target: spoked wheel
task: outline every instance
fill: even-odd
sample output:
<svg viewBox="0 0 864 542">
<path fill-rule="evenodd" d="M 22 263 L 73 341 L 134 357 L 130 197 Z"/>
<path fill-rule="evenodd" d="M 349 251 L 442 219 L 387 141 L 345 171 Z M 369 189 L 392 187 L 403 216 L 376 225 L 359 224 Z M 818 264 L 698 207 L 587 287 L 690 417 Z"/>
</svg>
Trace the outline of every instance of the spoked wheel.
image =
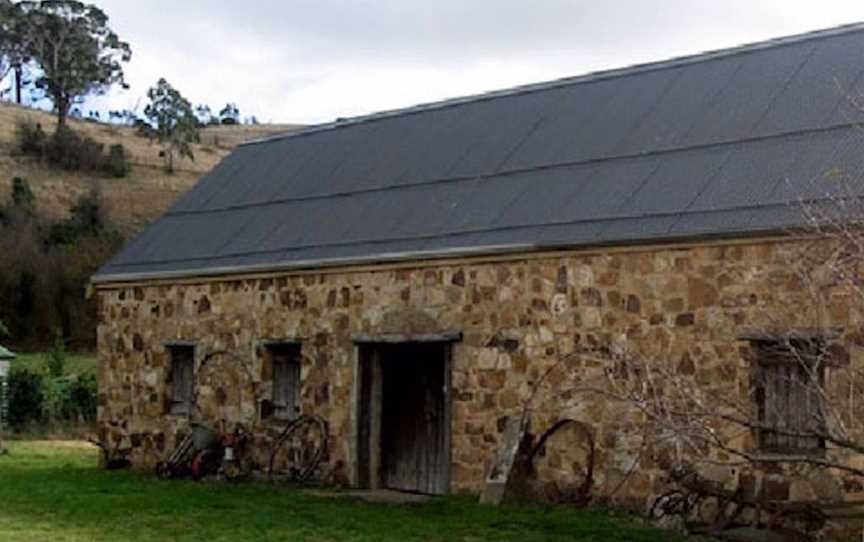
<svg viewBox="0 0 864 542">
<path fill-rule="evenodd" d="M 742 506 L 733 500 L 720 498 L 711 496 L 707 498 L 700 503 L 698 511 L 699 518 L 712 529 L 716 531 L 721 531 L 734 524 L 743 510 Z"/>
<path fill-rule="evenodd" d="M 672 515 L 686 516 L 697 502 L 699 497 L 695 494 L 686 494 L 680 491 L 675 490 L 666 493 L 655 499 L 650 511 L 650 518 L 657 519 Z"/>
<path fill-rule="evenodd" d="M 222 457 L 222 449 L 208 448 L 197 453 L 192 461 L 191 468 L 192 476 L 194 480 L 199 480 L 208 475 L 215 474 L 218 472 Z"/>
<path fill-rule="evenodd" d="M 326 421 L 317 416 L 304 415 L 290 422 L 281 433 L 274 444 L 269 463 L 268 476 L 271 481 L 305 482 L 312 478 L 321 463 L 327 456 L 329 435 Z"/>
</svg>

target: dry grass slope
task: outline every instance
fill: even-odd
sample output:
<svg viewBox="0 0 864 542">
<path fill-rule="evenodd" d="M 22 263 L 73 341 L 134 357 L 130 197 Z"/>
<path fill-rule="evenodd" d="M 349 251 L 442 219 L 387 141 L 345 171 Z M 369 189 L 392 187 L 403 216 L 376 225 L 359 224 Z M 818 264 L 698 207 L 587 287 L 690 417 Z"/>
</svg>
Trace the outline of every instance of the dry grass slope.
<svg viewBox="0 0 864 542">
<path fill-rule="evenodd" d="M 127 237 L 139 231 L 168 207 L 179 195 L 187 190 L 205 173 L 211 169 L 237 145 L 244 141 L 299 128 L 288 124 L 220 126 L 203 129 L 201 143 L 192 147 L 196 160 L 181 159 L 177 162 L 175 173 L 169 175 L 164 170 L 158 144 L 136 134 L 136 129 L 71 119 L 70 126 L 75 130 L 105 144 L 106 148 L 113 143 L 123 143 L 132 162 L 131 173 L 125 178 L 108 178 L 99 174 L 56 170 L 17 153 L 14 144 L 17 123 L 22 120 L 38 121 L 48 133 L 53 132 L 55 120 L 50 114 L 0 102 L 0 205 L 9 198 L 12 178 L 17 176 L 28 180 L 37 197 L 37 205 L 49 216 L 61 217 L 81 194 L 95 188 L 103 194 L 108 215 Z"/>
</svg>

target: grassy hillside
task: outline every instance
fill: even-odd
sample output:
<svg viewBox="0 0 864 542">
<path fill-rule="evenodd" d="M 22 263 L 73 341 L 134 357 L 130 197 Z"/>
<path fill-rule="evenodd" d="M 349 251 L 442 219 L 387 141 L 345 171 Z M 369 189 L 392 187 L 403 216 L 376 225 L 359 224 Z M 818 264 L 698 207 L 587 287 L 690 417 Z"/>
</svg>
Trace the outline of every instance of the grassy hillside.
<svg viewBox="0 0 864 542">
<path fill-rule="evenodd" d="M 297 125 L 216 126 L 204 129 L 201 135 L 201 143 L 192 147 L 196 160 L 181 159 L 175 162 L 175 173 L 167 174 L 164 170 L 158 144 L 136 134 L 135 128 L 70 119 L 70 127 L 108 146 L 115 143 L 123 144 L 133 163 L 131 173 L 125 178 L 109 178 L 95 173 L 73 173 L 51 168 L 16 152 L 15 143 L 16 126 L 22 119 L 40 123 L 48 133 L 53 133 L 55 121 L 53 115 L 0 102 L 0 206 L 9 198 L 12 178 L 17 176 L 27 180 L 35 193 L 39 210 L 49 216 L 62 217 L 78 196 L 94 188 L 101 190 L 109 217 L 126 237 L 133 235 L 162 212 L 182 193 L 190 188 L 199 177 L 211 169 L 234 147 L 244 141 L 295 129 Z"/>
</svg>

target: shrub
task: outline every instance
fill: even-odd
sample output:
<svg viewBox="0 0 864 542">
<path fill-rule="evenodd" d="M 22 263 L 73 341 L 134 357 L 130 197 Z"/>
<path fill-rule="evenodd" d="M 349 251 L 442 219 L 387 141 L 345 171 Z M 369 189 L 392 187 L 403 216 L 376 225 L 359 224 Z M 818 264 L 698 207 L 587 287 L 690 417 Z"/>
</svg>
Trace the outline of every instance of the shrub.
<svg viewBox="0 0 864 542">
<path fill-rule="evenodd" d="M 43 375 L 25 369 L 21 370 L 13 369 L 8 375 L 8 417 L 10 426 L 16 430 L 21 430 L 32 424 L 41 421 L 42 415 L 44 398 L 43 391 Z"/>
<path fill-rule="evenodd" d="M 47 377 L 37 372 L 25 369 L 12 369 L 8 379 L 8 417 L 10 427 L 16 431 L 32 430 L 36 425 L 46 425 L 50 428 L 54 428 L 96 421 L 98 390 L 97 380 L 94 375 L 68 375 L 56 377 Z"/>
<path fill-rule="evenodd" d="M 149 124 L 145 121 L 141 119 L 135 119 L 133 125 L 136 129 L 136 134 L 140 137 L 145 137 L 149 139 L 152 139 L 156 137 L 156 130 Z"/>
<path fill-rule="evenodd" d="M 96 378 L 91 375 L 69 375 L 42 379 L 42 398 L 43 396 L 41 419 L 53 427 L 94 421 L 96 416 L 97 390 Z"/>
<path fill-rule="evenodd" d="M 95 376 L 86 376 L 71 375 L 43 380 L 43 407 L 42 418 L 52 426 L 73 424 L 94 421 L 96 416 L 97 386 Z"/>
<path fill-rule="evenodd" d="M 108 234 L 103 216 L 101 199 L 98 192 L 93 191 L 80 196 L 74 205 L 70 209 L 70 216 L 62 221 L 52 224 L 48 231 L 47 241 L 49 245 L 64 245 L 69 246 L 76 245 L 82 238 L 90 236 L 98 236 L 102 234 Z"/>
<path fill-rule="evenodd" d="M 103 145 L 89 137 L 80 135 L 67 126 L 59 126 L 52 136 L 48 140 L 44 153 L 49 163 L 66 170 L 73 171 L 83 170 L 87 171 L 102 170 L 105 159 L 103 152 Z"/>
<path fill-rule="evenodd" d="M 68 378 L 64 377 L 48 378 L 42 380 L 42 393 L 43 399 L 41 417 L 42 421 L 47 421 L 49 425 L 54 425 L 65 418 L 66 411 L 70 402 L 69 389 L 70 388 Z"/>
<path fill-rule="evenodd" d="M 12 184 L 12 202 L 14 206 L 22 208 L 32 209 L 35 202 L 35 196 L 27 180 L 20 177 L 14 177 Z"/>
<path fill-rule="evenodd" d="M 125 177 L 129 170 L 129 166 L 125 148 L 122 144 L 111 145 L 107 156 L 104 151 L 104 145 L 88 136 L 79 134 L 67 126 L 59 126 L 51 136 L 47 136 L 38 123 L 21 121 L 17 127 L 18 147 L 22 153 L 43 159 L 53 166 L 70 171 L 93 171 L 104 172 L 116 177 Z"/>
<path fill-rule="evenodd" d="M 51 350 L 47 353 L 46 360 L 46 366 L 49 376 L 53 378 L 61 377 L 65 371 L 66 360 L 67 356 L 65 344 L 61 334 L 58 332 Z"/>
<path fill-rule="evenodd" d="M 8 386 L 9 390 L 9 425 L 16 431 L 33 430 L 38 423 L 51 429 L 65 429 L 78 424 L 95 421 L 98 393 L 97 381 L 94 375 L 69 375 L 65 374 L 67 352 L 62 337 L 58 334 L 53 348 L 47 353 L 43 370 L 38 372 L 26 369 L 13 369 L 9 376 Z"/>
<path fill-rule="evenodd" d="M 70 417 L 66 419 L 88 422 L 95 421 L 97 412 L 98 394 L 98 383 L 95 375 L 80 375 L 71 382 L 69 394 L 70 403 Z"/>
<path fill-rule="evenodd" d="M 41 126 L 41 124 L 27 121 L 18 121 L 16 133 L 18 149 L 24 154 L 41 157 L 44 149 L 47 136 Z"/>
<path fill-rule="evenodd" d="M 106 171 L 111 175 L 118 178 L 124 177 L 129 173 L 130 167 L 125 148 L 122 144 L 114 144 L 109 147 L 109 151 L 105 167 Z"/>
</svg>

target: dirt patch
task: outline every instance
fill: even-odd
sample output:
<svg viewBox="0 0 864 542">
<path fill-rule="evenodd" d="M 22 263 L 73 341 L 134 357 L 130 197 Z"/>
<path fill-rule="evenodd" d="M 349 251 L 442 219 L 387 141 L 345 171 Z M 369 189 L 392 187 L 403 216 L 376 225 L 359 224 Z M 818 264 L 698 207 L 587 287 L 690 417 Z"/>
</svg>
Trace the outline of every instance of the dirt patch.
<svg viewBox="0 0 864 542">
<path fill-rule="evenodd" d="M 87 441 L 73 440 L 32 440 L 27 442 L 30 444 L 38 445 L 56 448 L 69 449 L 89 449 L 95 450 L 99 448 Z"/>
<path fill-rule="evenodd" d="M 346 491 L 326 490 L 307 490 L 305 493 L 312 496 L 331 498 L 355 498 L 366 502 L 380 504 L 392 504 L 396 505 L 407 504 L 422 504 L 429 501 L 434 497 L 427 495 L 397 491 L 385 489 L 379 489 L 375 490 L 350 490 Z"/>
</svg>

